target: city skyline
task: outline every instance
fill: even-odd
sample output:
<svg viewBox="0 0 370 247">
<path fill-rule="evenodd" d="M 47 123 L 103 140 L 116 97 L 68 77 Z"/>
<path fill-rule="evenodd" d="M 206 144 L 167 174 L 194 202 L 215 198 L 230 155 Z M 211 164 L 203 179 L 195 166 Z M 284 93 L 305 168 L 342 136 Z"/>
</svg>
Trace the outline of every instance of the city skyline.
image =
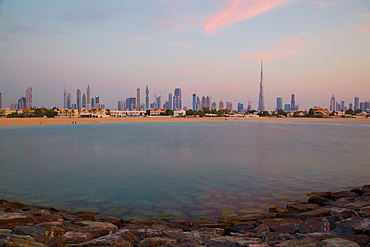
<svg viewBox="0 0 370 247">
<path fill-rule="evenodd" d="M 192 107 L 192 94 L 211 95 L 216 103 L 221 99 L 225 102 L 232 101 L 235 109 L 237 103 L 243 103 L 245 107 L 251 98 L 255 110 L 258 104 L 260 60 L 264 60 L 264 95 L 266 109 L 273 110 L 276 106 L 276 97 L 289 98 L 292 92 L 298 96 L 296 102 L 302 109 L 310 108 L 313 104 L 327 108 L 330 97 L 334 92 L 336 98 L 353 103 L 354 96 L 364 100 L 369 99 L 370 86 L 368 65 L 370 61 L 370 2 L 365 0 L 352 1 L 284 0 L 258 1 L 242 0 L 196 1 L 144 0 L 120 2 L 107 0 L 103 3 L 99 1 L 79 2 L 72 1 L 54 2 L 42 0 L 37 2 L 21 0 L 9 1 L 0 1 L 0 30 L 1 34 L 0 87 L 4 108 L 24 94 L 24 88 L 30 85 L 35 89 L 33 93 L 33 105 L 51 107 L 55 105 L 61 107 L 64 103 L 60 97 L 60 92 L 64 87 L 75 97 L 77 88 L 85 88 L 89 84 L 99 94 L 108 108 L 116 108 L 118 100 L 136 95 L 135 89 L 140 88 L 143 92 L 146 85 L 150 85 L 152 92 L 163 92 L 162 100 L 177 87 L 182 89 L 183 106 Z"/>
</svg>

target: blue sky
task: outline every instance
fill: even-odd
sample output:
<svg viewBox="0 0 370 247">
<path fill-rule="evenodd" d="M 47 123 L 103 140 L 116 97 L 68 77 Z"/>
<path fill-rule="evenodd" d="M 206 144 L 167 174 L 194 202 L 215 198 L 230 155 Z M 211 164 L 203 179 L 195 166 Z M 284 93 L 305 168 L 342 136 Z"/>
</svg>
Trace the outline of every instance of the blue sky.
<svg viewBox="0 0 370 247">
<path fill-rule="evenodd" d="M 255 109 L 258 101 L 260 58 L 264 58 L 266 108 L 272 110 L 276 107 L 276 97 L 283 97 L 284 103 L 289 103 L 289 96 L 293 91 L 302 110 L 316 105 L 328 108 L 330 97 L 334 93 L 338 101 L 345 100 L 347 105 L 357 96 L 363 101 L 370 99 L 370 0 L 339 0 L 327 1 L 305 0 L 128 0 L 124 1 L 66 0 L 62 1 L 50 0 L 1 0 L 0 6 L 0 91 L 3 95 L 3 107 L 25 95 L 27 86 L 33 87 L 33 103 L 38 106 L 62 106 L 64 87 L 71 92 L 73 102 L 77 88 L 84 91 L 89 84 L 93 95 L 100 95 L 101 100 L 108 108 L 116 108 L 116 101 L 136 95 L 136 88 L 140 87 L 144 98 L 145 85 L 149 85 L 152 102 L 154 93 L 165 96 L 179 86 L 182 90 L 184 106 L 191 107 L 191 94 L 195 92 L 201 96 L 211 95 L 213 101 L 232 101 L 235 109 L 238 102 L 246 104 L 251 98 Z"/>
</svg>

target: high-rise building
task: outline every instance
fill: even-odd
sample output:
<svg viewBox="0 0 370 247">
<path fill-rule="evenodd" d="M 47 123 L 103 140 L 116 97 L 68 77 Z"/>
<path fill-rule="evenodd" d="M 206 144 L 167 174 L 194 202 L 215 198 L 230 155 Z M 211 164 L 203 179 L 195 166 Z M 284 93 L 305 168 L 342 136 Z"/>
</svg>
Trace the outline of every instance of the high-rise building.
<svg viewBox="0 0 370 247">
<path fill-rule="evenodd" d="M 145 101 L 145 106 L 146 110 L 150 109 L 149 100 L 149 93 L 148 84 L 146 87 L 145 96 L 146 94 Z"/>
<path fill-rule="evenodd" d="M 160 109 L 162 105 L 161 104 L 161 93 L 159 93 L 159 94 L 156 98 L 157 109 Z"/>
<path fill-rule="evenodd" d="M 333 94 L 330 101 L 330 111 L 336 111 L 336 102 L 334 94 Z"/>
<path fill-rule="evenodd" d="M 173 108 L 173 98 L 172 94 L 173 96 L 172 92 L 169 92 L 168 95 L 168 100 L 169 104 L 168 107 L 170 108 L 167 108 L 172 110 Z"/>
<path fill-rule="evenodd" d="M 247 110 L 250 111 L 252 110 L 252 99 L 249 99 L 248 104 Z"/>
<path fill-rule="evenodd" d="M 140 92 L 140 88 L 137 88 L 137 92 L 136 103 L 136 110 L 140 110 L 141 101 Z"/>
<path fill-rule="evenodd" d="M 85 93 L 83 93 L 82 98 L 82 108 L 85 109 L 86 109 L 86 100 L 87 102 L 86 97 Z"/>
<path fill-rule="evenodd" d="M 226 109 L 227 109 L 231 111 L 232 111 L 232 102 L 226 102 Z"/>
<path fill-rule="evenodd" d="M 18 104 L 17 109 L 21 109 L 28 108 L 27 105 L 27 101 L 26 97 L 22 97 L 18 100 Z"/>
<path fill-rule="evenodd" d="M 32 95 L 32 88 L 29 86 L 26 90 L 26 107 L 24 108 L 32 108 L 33 104 Z"/>
<path fill-rule="evenodd" d="M 299 109 L 296 109 L 295 95 L 293 92 L 291 95 L 291 104 L 290 105 L 291 111 L 295 111 Z"/>
<path fill-rule="evenodd" d="M 345 101 L 341 101 L 340 111 L 341 110 L 342 111 L 346 111 L 346 110 L 345 107 L 346 109 L 345 105 Z"/>
<path fill-rule="evenodd" d="M 351 103 L 349 103 L 349 109 L 353 110 L 353 104 Z"/>
<path fill-rule="evenodd" d="M 72 109 L 71 102 L 71 95 L 72 94 L 68 93 L 67 98 L 67 104 L 66 102 L 67 106 L 66 108 L 68 109 Z"/>
<path fill-rule="evenodd" d="M 360 109 L 364 112 L 366 110 L 365 107 L 365 102 L 361 102 L 360 105 Z"/>
<path fill-rule="evenodd" d="M 217 108 L 216 102 L 212 102 L 211 110 L 216 110 L 216 106 Z"/>
<path fill-rule="evenodd" d="M 2 93 L 0 91 L 0 109 L 2 109 Z"/>
<path fill-rule="evenodd" d="M 354 111 L 358 110 L 359 108 L 360 110 L 359 97 L 355 97 L 354 100 Z"/>
<path fill-rule="evenodd" d="M 196 105 L 197 101 L 197 97 L 195 93 L 192 95 L 192 109 L 193 111 L 197 111 L 197 106 Z"/>
<path fill-rule="evenodd" d="M 365 101 L 365 111 L 368 112 L 370 111 L 370 104 L 369 101 Z M 1 93 L 0 93 L 1 94 Z M 1 96 L 1 95 L 0 95 Z"/>
<path fill-rule="evenodd" d="M 263 66 L 263 60 L 261 60 L 261 67 L 260 84 L 260 91 L 259 95 L 258 110 L 261 111 L 265 111 L 265 107 L 264 90 L 264 83 Z"/>
<path fill-rule="evenodd" d="M 10 103 L 10 109 L 13 110 L 17 110 L 18 104 L 16 103 Z"/>
<path fill-rule="evenodd" d="M 242 103 L 238 103 L 238 104 L 237 108 L 238 112 L 242 112 L 244 108 L 244 105 Z"/>
<path fill-rule="evenodd" d="M 63 101 L 63 106 L 64 108 L 68 108 L 67 105 L 68 93 L 69 95 L 68 91 L 64 88 Z"/>
<path fill-rule="evenodd" d="M 181 110 L 182 108 L 181 90 L 180 88 L 176 88 L 174 92 L 174 96 L 173 109 L 176 110 Z"/>
<path fill-rule="evenodd" d="M 122 101 L 118 101 L 117 107 L 119 111 L 124 111 L 126 109 L 126 105 L 124 100 L 120 100 Z"/>
<path fill-rule="evenodd" d="M 76 102 L 77 110 L 81 110 L 82 106 L 81 97 L 81 90 L 79 89 L 77 89 L 76 95 L 77 99 L 76 97 Z"/>
<path fill-rule="evenodd" d="M 221 99 L 219 102 L 219 110 L 221 110 L 225 109 L 223 100 Z"/>
<path fill-rule="evenodd" d="M 282 110 L 283 110 L 283 99 L 280 97 L 278 97 L 277 100 L 276 109 L 277 111 Z"/>
<path fill-rule="evenodd" d="M 100 104 L 100 96 L 96 95 L 98 96 L 95 96 L 95 109 L 101 109 Z"/>
<path fill-rule="evenodd" d="M 86 109 L 89 110 L 91 109 L 91 90 L 89 86 L 90 85 L 88 85 L 86 93 Z"/>
<path fill-rule="evenodd" d="M 134 97 L 130 97 L 132 98 L 127 98 L 126 101 L 126 109 L 127 109 L 131 111 L 135 110 L 136 108 L 136 98 Z"/>
<path fill-rule="evenodd" d="M 291 105 L 289 104 L 285 104 L 284 107 L 284 111 L 287 112 L 291 111 Z"/>
<path fill-rule="evenodd" d="M 202 110 L 204 108 L 210 108 L 210 103 L 211 101 L 209 96 L 205 97 L 203 95 L 201 102 L 201 106 Z"/>
</svg>

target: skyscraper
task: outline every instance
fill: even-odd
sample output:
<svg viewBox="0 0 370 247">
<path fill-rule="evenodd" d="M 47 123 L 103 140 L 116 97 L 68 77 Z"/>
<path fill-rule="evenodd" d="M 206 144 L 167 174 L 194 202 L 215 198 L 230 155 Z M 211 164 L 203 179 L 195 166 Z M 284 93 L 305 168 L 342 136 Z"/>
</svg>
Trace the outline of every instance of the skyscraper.
<svg viewBox="0 0 370 247">
<path fill-rule="evenodd" d="M 250 111 L 252 110 L 252 99 L 249 99 L 248 104 L 247 110 Z"/>
<path fill-rule="evenodd" d="M 27 105 L 27 101 L 26 97 L 21 97 L 18 101 L 18 109 L 21 109 L 28 108 Z"/>
<path fill-rule="evenodd" d="M 168 102 L 169 104 L 168 109 L 171 109 L 172 111 L 173 107 L 173 99 L 172 92 L 169 92 L 168 95 Z"/>
<path fill-rule="evenodd" d="M 87 102 L 86 97 L 85 93 L 83 93 L 82 98 L 82 108 L 85 109 L 86 109 L 86 100 Z"/>
<path fill-rule="evenodd" d="M 100 105 L 100 98 L 97 94 L 97 96 L 95 96 L 95 109 L 99 110 L 100 108 L 101 110 Z"/>
<path fill-rule="evenodd" d="M 264 92 L 264 83 L 263 66 L 263 61 L 261 58 L 261 67 L 260 84 L 260 91 L 259 95 L 258 110 L 261 111 L 265 111 L 265 107 Z"/>
<path fill-rule="evenodd" d="M 197 101 L 197 97 L 195 93 L 192 95 L 192 109 L 193 111 L 197 111 L 197 106 L 196 108 Z"/>
<path fill-rule="evenodd" d="M 63 106 L 64 108 L 68 108 L 67 105 L 68 95 L 69 95 L 68 91 L 64 88 L 64 92 L 63 97 L 64 95 L 63 100 Z"/>
<path fill-rule="evenodd" d="M 26 90 L 26 106 L 24 107 L 28 108 L 32 108 L 33 104 L 32 103 L 32 88 L 29 86 Z"/>
<path fill-rule="evenodd" d="M 278 97 L 277 100 L 276 109 L 277 111 L 282 110 L 283 110 L 283 99 L 280 97 Z"/>
<path fill-rule="evenodd" d="M 0 91 L 0 109 L 2 109 L 2 93 Z"/>
<path fill-rule="evenodd" d="M 140 88 L 137 88 L 137 92 L 136 103 L 136 110 L 140 110 L 141 101 L 139 100 L 141 100 L 140 97 Z"/>
<path fill-rule="evenodd" d="M 205 97 L 203 95 L 201 102 L 201 106 L 202 110 L 204 108 L 210 108 L 211 101 L 209 96 Z"/>
<path fill-rule="evenodd" d="M 354 100 L 354 111 L 358 110 L 360 108 L 359 97 L 355 97 Z"/>
<path fill-rule="evenodd" d="M 146 110 L 150 109 L 149 100 L 149 93 L 148 84 L 146 87 L 145 95 L 146 93 L 145 102 L 145 106 Z"/>
<path fill-rule="evenodd" d="M 67 107 L 65 108 L 69 109 L 73 108 L 71 106 L 71 95 L 72 94 L 68 93 L 67 98 L 67 103 L 66 101 Z"/>
<path fill-rule="evenodd" d="M 242 112 L 244 108 L 244 105 L 242 103 L 238 103 L 237 107 L 237 111 L 240 112 Z"/>
<path fill-rule="evenodd" d="M 160 109 L 161 107 L 161 93 L 159 93 L 159 94 L 156 98 L 157 109 Z"/>
<path fill-rule="evenodd" d="M 182 108 L 181 90 L 180 88 L 176 88 L 174 92 L 174 96 L 173 109 L 176 110 L 181 110 Z"/>
<path fill-rule="evenodd" d="M 89 110 L 91 109 L 91 90 L 89 86 L 90 85 L 88 85 L 86 93 L 86 109 Z"/>
<path fill-rule="evenodd" d="M 291 105 L 290 103 L 291 107 L 291 111 L 296 111 L 297 110 L 296 107 L 295 99 L 295 95 L 293 92 L 291 95 Z"/>
<path fill-rule="evenodd" d="M 211 109 L 212 110 L 216 110 L 216 102 L 212 102 Z"/>
<path fill-rule="evenodd" d="M 226 109 L 227 109 L 231 111 L 232 111 L 232 102 L 226 102 Z"/>
<path fill-rule="evenodd" d="M 76 101 L 77 106 L 77 110 L 81 110 L 82 106 L 81 97 L 81 93 L 80 89 L 77 89 L 76 96 L 77 98 L 76 99 L 77 103 Z"/>
<path fill-rule="evenodd" d="M 333 94 L 330 100 L 330 111 L 336 111 L 336 102 L 334 94 Z"/>
<path fill-rule="evenodd" d="M 221 110 L 226 109 L 224 107 L 224 103 L 222 99 L 219 101 L 219 110 Z"/>
</svg>

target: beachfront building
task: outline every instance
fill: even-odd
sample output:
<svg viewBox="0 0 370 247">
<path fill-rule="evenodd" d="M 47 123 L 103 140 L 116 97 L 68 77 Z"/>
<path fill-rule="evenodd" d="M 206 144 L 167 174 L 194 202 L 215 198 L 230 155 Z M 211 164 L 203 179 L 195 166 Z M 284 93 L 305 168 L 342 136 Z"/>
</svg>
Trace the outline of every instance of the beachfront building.
<svg viewBox="0 0 370 247">
<path fill-rule="evenodd" d="M 138 117 L 143 116 L 145 115 L 145 111 L 140 111 L 132 110 L 134 111 L 126 110 L 128 111 L 116 110 L 110 110 L 110 116 L 113 117 L 119 118 L 122 117 Z"/>
<path fill-rule="evenodd" d="M 60 117 L 67 118 L 74 117 L 78 117 L 79 115 L 79 111 L 76 109 L 70 109 L 64 108 L 59 110 L 58 109 L 57 116 Z"/>
</svg>

